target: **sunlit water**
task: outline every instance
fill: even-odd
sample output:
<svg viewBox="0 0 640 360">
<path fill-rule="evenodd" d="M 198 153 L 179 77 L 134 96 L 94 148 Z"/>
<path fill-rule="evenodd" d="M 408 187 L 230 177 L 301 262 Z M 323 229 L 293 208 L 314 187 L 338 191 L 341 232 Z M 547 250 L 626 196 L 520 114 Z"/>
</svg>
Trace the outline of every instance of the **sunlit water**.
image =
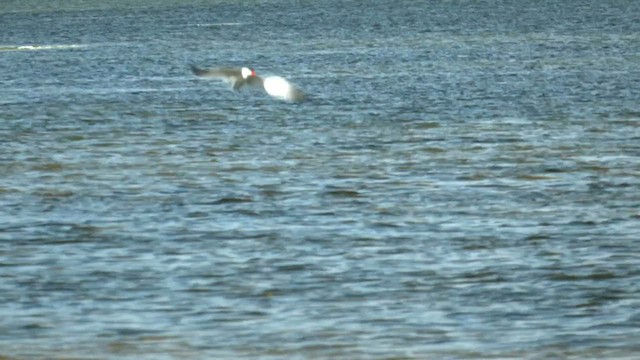
<svg viewBox="0 0 640 360">
<path fill-rule="evenodd" d="M 640 8 L 637 2 L 411 1 L 215 1 L 211 2 L 111 1 L 4 1 L 0 9 L 0 358 L 19 359 L 277 359 L 638 358 L 640 354 L 640 60 Z M 261 75 L 282 75 L 306 91 L 310 99 L 300 104 L 288 104 L 254 92 L 234 92 L 225 84 L 193 77 L 187 64 L 251 66 Z"/>
</svg>

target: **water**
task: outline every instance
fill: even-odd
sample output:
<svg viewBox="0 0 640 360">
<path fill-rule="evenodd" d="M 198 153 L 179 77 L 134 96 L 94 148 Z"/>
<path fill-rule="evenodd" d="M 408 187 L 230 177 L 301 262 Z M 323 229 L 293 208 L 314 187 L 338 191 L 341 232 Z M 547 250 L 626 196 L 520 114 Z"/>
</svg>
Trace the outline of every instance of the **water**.
<svg viewBox="0 0 640 360">
<path fill-rule="evenodd" d="M 283 359 L 636 358 L 640 356 L 640 256 L 636 253 L 640 222 L 640 28 L 638 3 L 621 1 L 524 2 L 520 1 L 359 2 L 253 1 L 70 1 L 64 2 L 3 1 L 0 12 L 0 357 L 14 359 Z M 195 78 L 188 71 L 190 61 L 201 66 L 250 65 L 260 74 L 285 76 L 311 95 L 303 104 L 288 104 L 254 93 L 235 93 L 223 84 Z"/>
</svg>

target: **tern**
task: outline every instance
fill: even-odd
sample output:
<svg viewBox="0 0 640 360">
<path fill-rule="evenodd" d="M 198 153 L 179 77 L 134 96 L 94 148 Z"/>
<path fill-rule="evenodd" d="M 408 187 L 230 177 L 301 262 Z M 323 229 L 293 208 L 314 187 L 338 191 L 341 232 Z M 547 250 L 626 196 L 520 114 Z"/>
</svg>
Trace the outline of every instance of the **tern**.
<svg viewBox="0 0 640 360">
<path fill-rule="evenodd" d="M 292 84 L 284 78 L 279 76 L 270 76 L 263 78 L 257 75 L 255 71 L 247 67 L 237 68 L 222 67 L 220 68 L 200 68 L 194 65 L 190 65 L 192 71 L 196 76 L 213 78 L 225 81 L 231 84 L 233 90 L 239 90 L 245 85 L 261 89 L 271 96 L 278 99 L 290 102 L 299 102 L 305 99 L 305 95 L 299 88 Z"/>
</svg>

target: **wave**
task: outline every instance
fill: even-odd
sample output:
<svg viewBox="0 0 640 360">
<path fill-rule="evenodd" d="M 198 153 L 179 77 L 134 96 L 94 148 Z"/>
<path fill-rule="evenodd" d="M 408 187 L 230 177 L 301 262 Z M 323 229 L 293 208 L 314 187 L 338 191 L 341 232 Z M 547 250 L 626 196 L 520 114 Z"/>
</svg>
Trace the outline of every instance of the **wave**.
<svg viewBox="0 0 640 360">
<path fill-rule="evenodd" d="M 210 27 L 229 26 L 240 26 L 244 24 L 240 22 L 220 22 L 218 23 L 198 23 L 194 25 L 197 27 Z"/>
<path fill-rule="evenodd" d="M 0 51 L 26 51 L 49 50 L 73 49 L 86 47 L 88 45 L 74 44 L 61 44 L 55 45 L 0 45 Z"/>
</svg>

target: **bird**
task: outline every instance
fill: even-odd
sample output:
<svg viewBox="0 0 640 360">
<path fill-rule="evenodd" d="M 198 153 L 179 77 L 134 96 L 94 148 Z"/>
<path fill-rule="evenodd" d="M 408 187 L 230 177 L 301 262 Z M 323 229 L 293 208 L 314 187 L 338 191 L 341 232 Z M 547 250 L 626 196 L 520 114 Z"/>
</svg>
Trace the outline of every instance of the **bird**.
<svg viewBox="0 0 640 360">
<path fill-rule="evenodd" d="M 270 76 L 263 78 L 257 75 L 255 70 L 247 67 L 235 68 L 226 67 L 216 68 L 200 68 L 190 63 L 190 67 L 195 76 L 214 78 L 225 81 L 231 84 L 233 90 L 239 91 L 245 85 L 264 90 L 269 95 L 275 98 L 289 102 L 300 102 L 304 100 L 305 96 L 304 92 L 281 76 Z"/>
</svg>

